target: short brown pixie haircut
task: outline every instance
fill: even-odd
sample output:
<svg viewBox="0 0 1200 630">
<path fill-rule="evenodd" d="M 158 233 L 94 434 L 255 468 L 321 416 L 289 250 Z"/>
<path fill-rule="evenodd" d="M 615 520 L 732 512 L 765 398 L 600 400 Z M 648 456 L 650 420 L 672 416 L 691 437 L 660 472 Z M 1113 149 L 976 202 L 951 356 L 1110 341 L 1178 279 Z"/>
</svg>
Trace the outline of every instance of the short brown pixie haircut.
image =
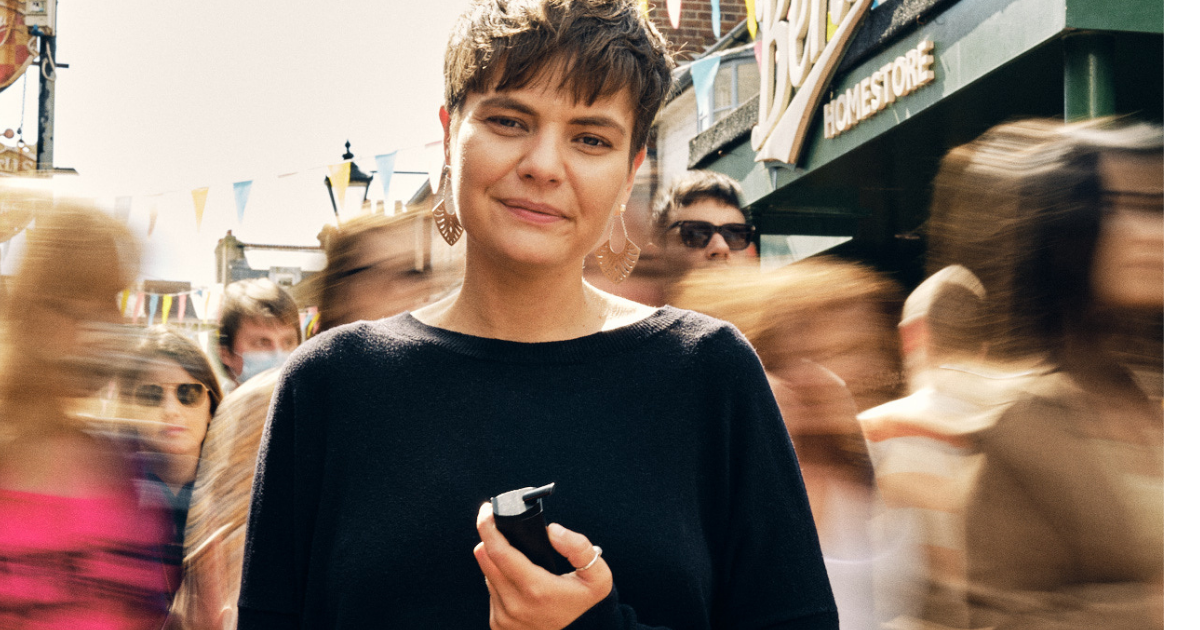
<svg viewBox="0 0 1200 630">
<path fill-rule="evenodd" d="M 665 40 L 650 21 L 642 16 L 635 0 L 474 0 L 453 27 L 445 57 L 445 107 L 452 117 L 459 113 L 469 93 L 520 89 L 561 69 L 562 82 L 558 88 L 571 92 L 576 101 L 590 105 L 600 98 L 614 96 L 627 88 L 634 114 L 630 159 L 647 144 L 651 124 L 665 102 L 672 85 L 671 70 L 674 65 Z"/>
</svg>

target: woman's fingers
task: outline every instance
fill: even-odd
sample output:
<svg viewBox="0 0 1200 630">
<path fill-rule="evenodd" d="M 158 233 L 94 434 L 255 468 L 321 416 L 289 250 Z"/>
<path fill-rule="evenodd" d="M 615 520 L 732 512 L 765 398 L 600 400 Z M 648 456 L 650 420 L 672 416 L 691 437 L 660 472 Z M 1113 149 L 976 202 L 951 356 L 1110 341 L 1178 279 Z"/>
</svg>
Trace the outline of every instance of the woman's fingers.
<svg viewBox="0 0 1200 630">
<path fill-rule="evenodd" d="M 548 531 L 551 543 L 560 554 L 567 558 L 568 562 L 575 568 L 574 575 L 589 585 L 611 585 L 611 573 L 607 564 L 601 556 L 602 550 L 598 547 L 593 545 L 587 537 L 582 534 L 570 530 L 556 523 L 548 526 Z"/>
</svg>

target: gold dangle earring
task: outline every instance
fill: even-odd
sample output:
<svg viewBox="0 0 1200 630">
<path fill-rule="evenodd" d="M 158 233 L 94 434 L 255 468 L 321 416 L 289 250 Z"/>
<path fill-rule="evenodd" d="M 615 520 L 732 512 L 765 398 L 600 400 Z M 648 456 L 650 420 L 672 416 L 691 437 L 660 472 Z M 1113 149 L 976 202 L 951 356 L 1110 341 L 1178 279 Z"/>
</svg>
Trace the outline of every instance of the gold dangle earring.
<svg viewBox="0 0 1200 630">
<path fill-rule="evenodd" d="M 619 251 L 613 247 L 613 234 L 617 220 L 611 221 L 608 236 L 594 253 L 596 257 L 601 271 L 611 281 L 618 284 L 625 280 L 631 273 L 640 255 L 640 248 L 629 239 L 628 232 L 623 217 L 626 208 L 626 204 L 621 204 L 619 213 L 617 218 L 621 225 L 624 244 Z"/>
<path fill-rule="evenodd" d="M 440 186 L 441 197 L 432 210 L 432 214 L 439 232 L 447 243 L 452 247 L 463 234 L 463 228 L 456 213 L 452 209 L 453 202 L 450 198 L 449 180 L 450 172 L 450 167 L 445 165 L 442 173 Z"/>
</svg>

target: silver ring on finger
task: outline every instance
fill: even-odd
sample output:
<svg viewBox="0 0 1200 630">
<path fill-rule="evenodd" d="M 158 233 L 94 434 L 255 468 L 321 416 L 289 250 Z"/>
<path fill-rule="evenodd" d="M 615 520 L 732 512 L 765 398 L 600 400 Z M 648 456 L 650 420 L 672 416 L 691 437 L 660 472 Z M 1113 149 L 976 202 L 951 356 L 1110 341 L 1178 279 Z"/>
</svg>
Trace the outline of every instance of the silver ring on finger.
<svg viewBox="0 0 1200 630">
<path fill-rule="evenodd" d="M 593 545 L 594 556 L 587 564 L 581 567 L 575 567 L 575 571 L 585 571 L 591 568 L 598 561 L 601 556 L 603 552 L 602 548 L 598 546 Z"/>
</svg>

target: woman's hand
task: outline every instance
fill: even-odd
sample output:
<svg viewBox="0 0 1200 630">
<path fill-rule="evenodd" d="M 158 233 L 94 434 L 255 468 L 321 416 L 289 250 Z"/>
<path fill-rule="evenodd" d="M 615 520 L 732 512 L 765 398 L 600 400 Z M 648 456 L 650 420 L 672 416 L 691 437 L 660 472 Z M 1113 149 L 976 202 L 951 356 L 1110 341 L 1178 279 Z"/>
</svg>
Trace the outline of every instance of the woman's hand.
<svg viewBox="0 0 1200 630">
<path fill-rule="evenodd" d="M 495 526 L 491 503 L 484 503 L 478 514 L 477 526 L 482 542 L 474 548 L 474 555 L 484 575 L 490 595 L 490 627 L 494 630 L 561 630 L 607 596 L 612 588 L 612 574 L 607 564 L 586 537 L 556 524 L 547 527 L 551 544 L 577 570 L 562 576 L 555 575 L 532 563 L 524 554 L 512 547 Z"/>
</svg>

